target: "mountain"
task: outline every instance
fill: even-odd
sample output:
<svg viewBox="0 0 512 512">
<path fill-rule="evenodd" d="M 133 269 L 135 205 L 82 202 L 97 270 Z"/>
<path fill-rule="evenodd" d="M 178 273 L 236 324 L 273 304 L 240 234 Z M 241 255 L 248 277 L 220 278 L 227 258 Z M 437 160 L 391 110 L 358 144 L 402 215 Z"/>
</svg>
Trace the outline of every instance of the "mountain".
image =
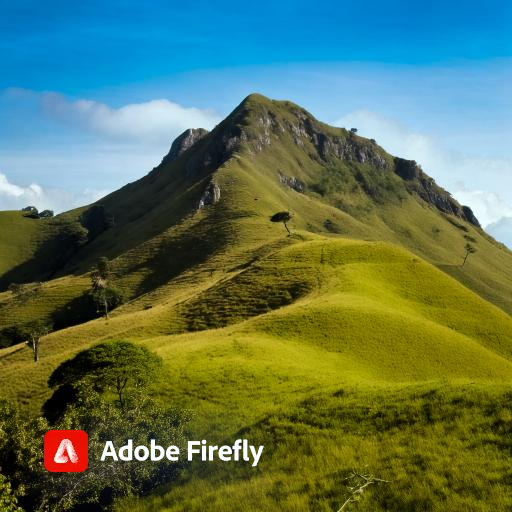
<svg viewBox="0 0 512 512">
<path fill-rule="evenodd" d="M 48 219 L 25 219 L 21 212 L 0 212 L 0 285 L 4 292 L 0 297 L 3 313 L 3 345 L 8 344 L 15 325 L 37 318 L 47 318 L 58 328 L 89 319 L 96 315 L 83 296 L 89 286 L 87 274 L 101 255 L 112 260 L 118 286 L 122 289 L 131 310 L 159 303 L 167 288 L 189 271 L 189 279 L 202 283 L 200 268 L 218 272 L 216 265 L 248 265 L 274 250 L 275 245 L 288 245 L 308 233 L 390 242 L 405 247 L 507 312 L 512 312 L 512 253 L 485 233 L 469 208 L 460 205 L 414 162 L 389 155 L 377 143 L 344 129 L 326 126 L 300 107 L 288 101 L 274 101 L 255 94 L 247 98 L 210 133 L 203 129 L 189 129 L 175 140 L 167 156 L 147 175 L 91 205 Z M 296 236 L 286 240 L 279 226 L 269 223 L 269 216 L 280 210 L 291 210 Z M 21 303 L 5 291 L 10 284 L 42 282 L 37 291 Z M 477 249 L 461 267 L 467 242 Z M 249 316 L 259 313 L 258 309 L 244 313 Z"/>
<path fill-rule="evenodd" d="M 512 252 L 486 234 L 469 208 L 459 204 L 414 162 L 390 155 L 373 140 L 321 123 L 298 105 L 252 94 L 212 131 L 189 129 L 173 142 L 169 152 L 150 173 L 93 204 L 47 219 L 27 218 L 20 212 L 0 212 L 0 344 L 0 396 L 17 402 L 26 415 L 35 415 L 50 394 L 46 379 L 61 362 L 96 342 L 124 338 L 147 347 L 165 359 L 165 377 L 151 390 L 161 400 L 196 411 L 191 436 L 224 444 L 246 436 L 266 448 L 258 469 L 229 465 L 196 466 L 182 479 L 144 500 L 122 502 L 117 510 L 203 510 L 206 499 L 214 510 L 234 510 L 243 502 L 246 510 L 339 510 L 347 476 L 354 468 L 370 466 L 377 476 L 393 483 L 377 487 L 357 507 L 367 511 L 468 510 L 506 510 L 512 507 L 509 482 L 510 388 L 512 377 Z M 91 270 L 102 256 L 110 259 L 114 283 L 126 300 L 105 319 L 100 316 L 90 298 Z M 38 364 L 24 342 L 23 328 L 35 321 L 51 322 L 55 331 L 42 339 Z M 275 213 L 291 212 L 290 236 L 282 224 L 269 221 Z M 475 249 L 463 265 L 467 243 Z"/>
</svg>

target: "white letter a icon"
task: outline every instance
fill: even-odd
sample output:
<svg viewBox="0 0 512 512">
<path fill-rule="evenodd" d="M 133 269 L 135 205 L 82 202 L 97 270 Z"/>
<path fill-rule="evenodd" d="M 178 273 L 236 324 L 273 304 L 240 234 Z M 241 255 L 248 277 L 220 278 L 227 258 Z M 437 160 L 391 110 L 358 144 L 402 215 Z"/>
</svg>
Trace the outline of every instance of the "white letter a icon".
<svg viewBox="0 0 512 512">
<path fill-rule="evenodd" d="M 70 461 L 74 463 L 78 462 L 78 457 L 72 443 L 69 439 L 63 439 L 60 444 L 54 458 L 54 462 L 59 463 L 66 463 Z"/>
</svg>

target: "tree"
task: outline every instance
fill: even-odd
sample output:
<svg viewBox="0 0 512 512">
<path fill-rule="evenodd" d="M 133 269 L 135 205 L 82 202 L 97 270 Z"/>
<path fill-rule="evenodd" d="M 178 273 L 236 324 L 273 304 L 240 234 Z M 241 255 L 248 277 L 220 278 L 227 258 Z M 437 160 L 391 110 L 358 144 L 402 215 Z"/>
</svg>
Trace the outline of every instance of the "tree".
<svg viewBox="0 0 512 512">
<path fill-rule="evenodd" d="M 33 352 L 34 360 L 37 363 L 39 359 L 39 355 L 40 343 L 41 338 L 51 332 L 51 326 L 43 321 L 35 321 L 29 323 L 22 327 L 23 334 L 26 339 L 25 344 L 31 348 Z"/>
<path fill-rule="evenodd" d="M 99 312 L 99 308 L 103 309 L 105 318 L 109 319 L 109 309 L 117 307 L 118 305 L 122 303 L 122 293 L 116 288 L 110 285 L 110 281 L 112 275 L 110 263 L 106 257 L 102 257 L 98 261 L 95 268 L 91 274 L 92 294 L 93 299 L 97 306 Z"/>
<path fill-rule="evenodd" d="M 292 234 L 291 233 L 287 225 L 287 221 L 288 222 L 291 220 L 292 216 L 290 212 L 286 211 L 282 211 L 275 214 L 270 218 L 271 222 L 282 222 L 287 231 L 290 236 Z"/>
<path fill-rule="evenodd" d="M 48 210 L 43 210 L 43 211 L 39 213 L 39 218 L 50 218 L 54 216 L 54 212 L 51 210 L 50 210 L 46 209 Z"/>
<path fill-rule="evenodd" d="M 358 129 L 356 128 L 351 128 L 350 131 L 352 134 L 356 134 L 358 131 Z"/>
<path fill-rule="evenodd" d="M 18 506 L 18 502 L 16 494 L 12 490 L 11 486 L 8 480 L 0 473 L 0 510 L 3 512 L 23 512 L 23 510 Z"/>
<path fill-rule="evenodd" d="M 133 446 L 148 445 L 151 438 L 160 446 L 178 446 L 181 454 L 186 451 L 185 429 L 191 415 L 189 411 L 163 407 L 148 396 L 144 389 L 139 389 L 131 395 L 123 408 L 95 390 L 83 381 L 77 388 L 77 400 L 67 407 L 57 422 L 50 424 L 43 418 L 25 419 L 7 402 L 0 400 L 0 466 L 8 483 L 3 482 L 0 476 L 0 511 L 17 512 L 18 508 L 13 508 L 13 495 L 24 510 L 36 512 L 58 512 L 79 511 L 98 512 L 112 509 L 114 500 L 119 497 L 146 494 L 154 488 L 175 478 L 188 463 L 185 456 L 174 462 L 164 457 L 158 464 L 142 464 L 136 460 L 120 463 L 100 460 L 107 439 L 112 441 L 117 449 L 126 444 L 127 439 L 133 439 Z M 89 466 L 85 472 L 52 473 L 45 470 L 43 462 L 43 436 L 51 428 L 62 430 L 75 429 L 85 430 L 88 435 Z"/>
<path fill-rule="evenodd" d="M 85 211 L 80 218 L 82 225 L 88 229 L 90 239 L 93 239 L 107 229 L 115 225 L 115 219 L 113 214 L 103 205 L 95 204 Z"/>
<path fill-rule="evenodd" d="M 465 246 L 465 251 L 466 251 L 462 265 L 462 267 L 464 266 L 469 255 L 469 254 L 473 254 L 477 251 L 476 248 L 469 243 L 468 242 Z"/>
<path fill-rule="evenodd" d="M 25 213 L 25 217 L 38 219 L 39 217 L 38 209 L 34 206 L 28 206 L 24 208 L 21 210 Z"/>
<path fill-rule="evenodd" d="M 144 347 L 125 341 L 116 341 L 99 344 L 81 352 L 71 359 L 66 361 L 56 368 L 49 378 L 48 383 L 51 388 L 57 388 L 55 393 L 63 393 L 62 387 L 72 397 L 69 391 L 75 390 L 84 383 L 89 383 L 95 391 L 100 392 L 110 391 L 115 393 L 121 408 L 125 403 L 125 395 L 127 391 L 139 388 L 143 388 L 156 379 L 162 367 L 162 359 Z M 51 407 L 52 403 L 50 398 L 49 403 L 45 404 L 45 410 Z"/>
</svg>

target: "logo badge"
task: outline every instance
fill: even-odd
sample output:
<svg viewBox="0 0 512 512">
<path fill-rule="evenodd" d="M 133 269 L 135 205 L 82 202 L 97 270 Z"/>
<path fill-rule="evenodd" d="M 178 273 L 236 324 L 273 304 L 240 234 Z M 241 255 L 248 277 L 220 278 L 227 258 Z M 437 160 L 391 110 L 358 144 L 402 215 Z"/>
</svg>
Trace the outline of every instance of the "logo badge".
<svg viewBox="0 0 512 512">
<path fill-rule="evenodd" d="M 88 438 L 87 433 L 81 430 L 51 430 L 45 433 L 44 442 L 44 464 L 46 469 L 51 472 L 82 472 L 88 467 Z"/>
</svg>

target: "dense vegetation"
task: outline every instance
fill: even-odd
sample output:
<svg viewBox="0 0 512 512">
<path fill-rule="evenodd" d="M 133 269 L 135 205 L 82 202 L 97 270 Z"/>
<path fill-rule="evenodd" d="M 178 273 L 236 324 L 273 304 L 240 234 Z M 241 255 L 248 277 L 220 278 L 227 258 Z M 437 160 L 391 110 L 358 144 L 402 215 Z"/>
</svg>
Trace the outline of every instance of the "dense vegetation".
<svg viewBox="0 0 512 512">
<path fill-rule="evenodd" d="M 151 437 L 166 446 L 173 445 L 183 448 L 186 444 L 184 429 L 189 419 L 187 413 L 174 408 L 162 407 L 148 396 L 144 383 L 153 375 L 158 359 L 148 351 L 125 342 L 97 345 L 77 355 L 74 361 L 67 362 L 57 368 L 50 380 L 50 385 L 62 384 L 45 406 L 46 418 L 24 419 L 14 407 L 5 401 L 0 403 L 0 466 L 2 473 L 2 498 L 31 511 L 89 511 L 110 509 L 116 497 L 145 494 L 158 485 L 173 479 L 185 465 L 186 461 L 172 462 L 165 459 L 158 464 L 140 464 L 135 461 L 120 464 L 99 462 L 107 439 L 119 447 L 124 445 L 129 438 L 137 444 L 148 444 Z M 44 435 L 48 429 L 78 429 L 87 431 L 89 442 L 89 466 L 84 473 L 50 473 L 44 470 L 42 452 Z M 68 399 L 71 392 L 72 401 L 61 400 L 65 394 Z M 133 380 L 133 385 L 127 385 L 129 380 Z M 114 392 L 117 400 L 111 397 Z"/>
</svg>

